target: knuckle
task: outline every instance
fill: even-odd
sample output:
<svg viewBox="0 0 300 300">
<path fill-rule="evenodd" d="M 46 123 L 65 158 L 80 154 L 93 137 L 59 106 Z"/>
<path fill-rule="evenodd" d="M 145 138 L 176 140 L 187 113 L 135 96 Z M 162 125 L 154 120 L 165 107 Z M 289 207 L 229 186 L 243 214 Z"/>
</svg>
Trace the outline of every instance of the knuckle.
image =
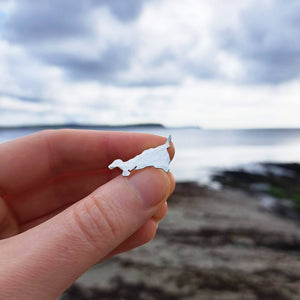
<svg viewBox="0 0 300 300">
<path fill-rule="evenodd" d="M 114 202 L 110 200 L 112 199 L 107 199 L 105 207 L 103 205 L 104 201 L 99 199 L 98 198 L 95 194 L 91 194 L 91 202 L 95 208 L 98 220 L 101 220 L 102 228 L 106 229 L 110 237 L 110 239 L 112 235 L 116 240 L 119 238 L 121 231 L 121 217 L 117 212 L 116 208 L 111 205 Z"/>
<path fill-rule="evenodd" d="M 74 217 L 75 223 L 78 228 L 85 239 L 94 247 L 98 250 L 102 249 L 102 245 L 108 241 L 114 240 L 114 241 L 118 240 L 120 235 L 121 227 L 115 214 L 113 209 L 109 209 L 109 206 L 103 206 L 103 201 L 99 201 L 99 199 L 94 195 L 90 195 L 89 199 L 81 203 L 83 204 L 78 206 L 74 210 Z"/>
</svg>

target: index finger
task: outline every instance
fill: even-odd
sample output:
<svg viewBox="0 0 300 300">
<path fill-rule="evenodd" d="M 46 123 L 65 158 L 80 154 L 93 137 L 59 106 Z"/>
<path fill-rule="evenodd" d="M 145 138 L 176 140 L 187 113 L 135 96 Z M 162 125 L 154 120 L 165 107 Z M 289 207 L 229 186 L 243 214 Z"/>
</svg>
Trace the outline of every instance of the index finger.
<svg viewBox="0 0 300 300">
<path fill-rule="evenodd" d="M 142 133 L 99 131 L 62 129 L 64 130 L 52 130 L 40 132 L 21 138 L 0 145 L 0 196 L 29 189 L 35 185 L 62 173 L 66 173 L 79 172 L 106 168 L 114 159 L 119 158 L 126 161 L 144 150 L 151 147 L 155 147 L 165 142 L 166 138 L 155 135 Z M 174 148 L 172 144 L 168 150 L 171 158 L 174 156 Z"/>
</svg>

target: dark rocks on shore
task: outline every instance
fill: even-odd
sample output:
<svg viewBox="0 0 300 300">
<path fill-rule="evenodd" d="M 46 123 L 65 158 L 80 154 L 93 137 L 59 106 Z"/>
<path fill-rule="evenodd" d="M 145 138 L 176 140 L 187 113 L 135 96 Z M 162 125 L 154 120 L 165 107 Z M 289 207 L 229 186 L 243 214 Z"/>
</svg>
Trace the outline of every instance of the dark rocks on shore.
<svg viewBox="0 0 300 300">
<path fill-rule="evenodd" d="M 296 220 L 300 223 L 300 164 L 294 163 L 263 163 L 250 171 L 246 169 L 226 170 L 219 173 L 213 176 L 213 180 L 220 182 L 223 186 L 228 187 L 241 189 L 254 195 L 258 195 L 262 200 L 262 206 L 266 209 L 274 212 L 282 216 Z"/>
</svg>

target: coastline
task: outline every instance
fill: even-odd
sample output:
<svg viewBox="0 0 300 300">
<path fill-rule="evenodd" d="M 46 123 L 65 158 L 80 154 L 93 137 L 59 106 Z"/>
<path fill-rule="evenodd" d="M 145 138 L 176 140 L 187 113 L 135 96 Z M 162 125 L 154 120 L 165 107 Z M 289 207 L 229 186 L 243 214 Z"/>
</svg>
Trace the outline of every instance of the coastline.
<svg viewBox="0 0 300 300">
<path fill-rule="evenodd" d="M 248 191 L 227 186 L 217 190 L 191 182 L 178 183 L 175 191 L 169 200 L 169 210 L 165 219 L 161 222 L 155 239 L 146 245 L 115 257 L 92 268 L 81 277 L 62 295 L 60 299 L 200 299 L 298 299 L 300 292 L 300 238 L 299 223 L 267 209 L 263 206 L 259 195 Z"/>
</svg>

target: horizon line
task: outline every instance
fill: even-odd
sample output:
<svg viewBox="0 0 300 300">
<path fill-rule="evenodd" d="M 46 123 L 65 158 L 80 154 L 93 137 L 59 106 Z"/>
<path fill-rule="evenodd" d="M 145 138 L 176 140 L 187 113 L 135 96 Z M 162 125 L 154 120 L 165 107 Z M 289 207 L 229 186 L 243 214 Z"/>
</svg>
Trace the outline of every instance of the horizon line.
<svg viewBox="0 0 300 300">
<path fill-rule="evenodd" d="M 10 125 L 0 124 L 0 130 L 18 129 L 43 128 L 66 128 L 70 127 L 77 128 L 75 127 L 82 128 L 124 128 L 143 127 L 147 128 L 154 127 L 164 129 L 190 129 L 213 130 L 300 130 L 300 126 L 298 127 L 286 127 L 284 126 L 280 127 L 276 126 L 272 127 L 271 126 L 265 127 L 206 127 L 194 125 L 167 125 L 160 123 L 150 122 L 136 123 L 114 124 L 95 124 L 83 123 L 72 122 L 68 123 L 48 123 L 44 124 L 40 123 L 34 124 L 22 124 Z"/>
</svg>

